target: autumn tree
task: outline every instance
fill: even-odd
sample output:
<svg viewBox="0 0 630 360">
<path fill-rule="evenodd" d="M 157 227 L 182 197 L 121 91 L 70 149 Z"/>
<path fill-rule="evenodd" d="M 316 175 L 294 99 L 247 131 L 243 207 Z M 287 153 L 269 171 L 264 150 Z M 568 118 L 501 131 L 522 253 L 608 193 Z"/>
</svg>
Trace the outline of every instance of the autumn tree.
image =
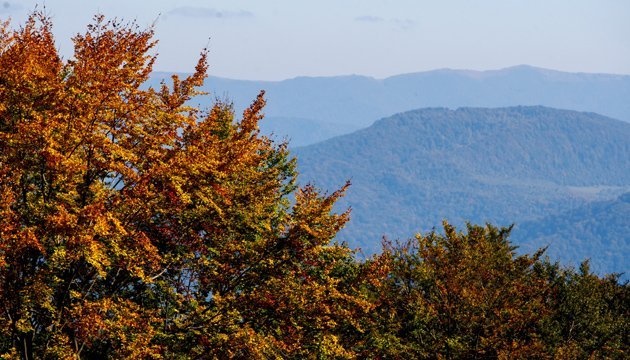
<svg viewBox="0 0 630 360">
<path fill-rule="evenodd" d="M 0 208 L 0 351 L 8 358 L 186 358 L 353 357 L 339 340 L 339 326 L 351 327 L 353 313 L 365 313 L 371 305 L 341 277 L 352 255 L 348 247 L 329 243 L 347 220 L 348 213 L 331 214 L 332 205 L 344 190 L 322 196 L 312 187 L 296 188 L 295 162 L 289 155 L 285 144 L 278 144 L 259 134 L 258 125 L 265 102 L 262 92 L 237 122 L 231 104 L 218 101 L 208 111 L 187 106 L 206 76 L 206 53 L 202 53 L 194 73 L 185 79 L 173 76 L 172 83 L 156 89 L 143 87 L 154 64 L 152 31 L 98 16 L 85 33 L 74 36 L 75 56 L 64 62 L 56 51 L 49 18 L 34 12 L 23 27 L 12 31 L 5 22 L 0 30 L 0 186 Z"/>
<path fill-rule="evenodd" d="M 544 345 L 540 337 L 540 328 L 549 311 L 545 301 L 550 288 L 543 277 L 536 274 L 535 267 L 540 253 L 529 256 L 517 256 L 508 239 L 509 229 L 486 226 L 468 225 L 465 232 L 459 232 L 445 221 L 442 233 L 434 231 L 425 235 L 420 234 L 408 241 L 398 243 L 386 242 L 384 252 L 372 260 L 387 265 L 388 274 L 381 284 L 370 289 L 377 308 L 371 313 L 372 323 L 367 332 L 364 350 L 366 355 L 387 358 L 527 358 L 538 357 L 544 353 Z"/>
</svg>

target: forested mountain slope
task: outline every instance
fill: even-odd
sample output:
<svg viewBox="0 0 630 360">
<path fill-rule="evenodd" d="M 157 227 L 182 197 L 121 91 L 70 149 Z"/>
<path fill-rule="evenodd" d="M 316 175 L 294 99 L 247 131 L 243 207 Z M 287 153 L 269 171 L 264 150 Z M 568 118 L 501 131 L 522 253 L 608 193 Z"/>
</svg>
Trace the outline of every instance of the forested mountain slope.
<svg viewBox="0 0 630 360">
<path fill-rule="evenodd" d="M 600 272 L 604 270 L 624 272 L 627 279 L 629 268 L 628 255 L 630 251 L 630 193 L 626 193 L 615 199 L 595 202 L 558 214 L 554 214 L 539 220 L 525 222 L 516 226 L 512 233 L 513 240 L 520 244 L 523 252 L 531 251 L 541 246 L 548 246 L 548 254 L 552 257 L 560 260 L 565 264 L 578 265 L 574 262 L 578 259 L 591 259 L 593 270 Z"/>
<path fill-rule="evenodd" d="M 488 221 L 504 225 L 532 221 L 568 211 L 596 200 L 612 199 L 630 188 L 630 124 L 595 114 L 538 107 L 492 108 L 463 108 L 452 110 L 442 108 L 424 109 L 402 113 L 377 121 L 372 127 L 296 150 L 302 182 L 312 182 L 328 190 L 333 190 L 349 179 L 353 184 L 340 206 L 353 208 L 352 221 L 338 237 L 371 252 L 378 250 L 380 236 L 407 237 L 418 231 L 427 230 L 439 225 L 444 217 L 455 223 Z M 531 239 L 533 245 L 545 245 L 542 239 Z"/>
</svg>

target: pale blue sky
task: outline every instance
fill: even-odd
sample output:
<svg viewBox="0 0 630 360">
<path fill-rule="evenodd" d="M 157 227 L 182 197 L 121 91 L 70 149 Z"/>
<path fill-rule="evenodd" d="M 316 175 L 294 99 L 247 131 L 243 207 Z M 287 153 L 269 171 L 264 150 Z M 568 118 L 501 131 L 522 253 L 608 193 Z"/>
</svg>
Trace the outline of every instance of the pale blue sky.
<svg viewBox="0 0 630 360">
<path fill-rule="evenodd" d="M 128 19 L 136 19 L 140 25 L 147 26 L 156 20 L 159 58 L 155 70 L 191 72 L 202 48 L 209 44 L 210 52 L 211 75 L 242 79 L 279 80 L 303 75 L 310 76 L 360 74 L 380 78 L 397 74 L 444 68 L 483 70 L 495 69 L 524 64 L 566 71 L 630 74 L 630 0 L 328 0 L 310 1 L 288 0 L 225 0 L 221 1 L 169 0 L 50 0 L 45 1 L 9 0 L 0 2 L 0 18 L 10 17 L 15 25 L 21 23 L 37 3 L 45 5 L 54 22 L 58 45 L 65 58 L 71 57 L 70 36 L 84 30 L 96 12 Z"/>
</svg>

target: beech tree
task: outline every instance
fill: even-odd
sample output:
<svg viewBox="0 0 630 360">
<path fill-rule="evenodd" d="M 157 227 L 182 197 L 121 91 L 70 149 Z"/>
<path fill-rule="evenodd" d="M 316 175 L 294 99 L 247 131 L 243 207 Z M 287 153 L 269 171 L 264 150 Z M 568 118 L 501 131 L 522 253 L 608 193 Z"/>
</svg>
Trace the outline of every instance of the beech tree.
<svg viewBox="0 0 630 360">
<path fill-rule="evenodd" d="M 202 52 L 194 73 L 183 79 L 173 75 L 171 84 L 155 88 L 142 88 L 152 69 L 153 31 L 97 16 L 85 33 L 74 37 L 75 56 L 64 62 L 56 52 L 50 18 L 35 12 L 21 29 L 13 30 L 4 22 L 0 34 L 0 202 L 0 352 L 6 358 L 168 358 L 352 356 L 338 341 L 337 327 L 352 311 L 365 312 L 370 305 L 361 297 L 340 292 L 339 268 L 347 264 L 352 255 L 348 247 L 329 243 L 347 220 L 348 213 L 331 214 L 332 205 L 344 190 L 322 196 L 311 185 L 297 190 L 295 164 L 286 147 L 258 134 L 258 125 L 265 102 L 262 92 L 236 122 L 231 104 L 219 101 L 208 111 L 188 106 L 207 74 L 206 52 Z"/>
<path fill-rule="evenodd" d="M 379 286 L 371 288 L 376 308 L 371 314 L 372 320 L 365 347 L 365 354 L 379 354 L 386 358 L 402 358 L 406 356 L 414 358 L 521 358 L 544 357 L 545 346 L 540 336 L 543 322 L 551 309 L 545 304 L 552 287 L 537 273 L 535 267 L 542 252 L 529 256 L 517 256 L 508 240 L 510 229 L 491 226 L 468 225 L 465 232 L 459 232 L 447 222 L 443 223 L 443 235 L 435 231 L 401 243 L 386 242 L 384 252 L 373 260 L 387 265 L 388 275 Z"/>
<path fill-rule="evenodd" d="M 418 359 L 475 359 L 479 358 L 518 359 L 557 359 L 626 358 L 628 353 L 629 313 L 628 299 L 629 289 L 628 282 L 622 282 L 618 273 L 601 277 L 590 272 L 586 261 L 578 271 L 543 258 L 544 248 L 531 255 L 518 255 L 509 240 L 510 229 L 468 224 L 465 231 L 458 231 L 445 220 L 442 232 L 433 231 L 402 242 L 384 241 L 384 252 L 355 267 L 370 270 L 358 277 L 361 289 L 369 298 L 373 308 L 368 314 L 357 319 L 361 333 L 347 332 L 346 339 L 352 343 L 354 352 L 361 358 Z"/>
</svg>

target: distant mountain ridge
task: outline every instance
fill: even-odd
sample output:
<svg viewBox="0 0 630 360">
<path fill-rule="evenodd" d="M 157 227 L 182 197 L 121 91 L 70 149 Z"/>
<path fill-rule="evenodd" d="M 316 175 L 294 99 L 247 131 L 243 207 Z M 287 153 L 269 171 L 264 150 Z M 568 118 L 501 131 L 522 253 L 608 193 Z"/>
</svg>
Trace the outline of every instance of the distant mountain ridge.
<svg viewBox="0 0 630 360">
<path fill-rule="evenodd" d="M 332 192 L 348 179 L 354 183 L 339 208 L 349 207 L 353 208 L 352 221 L 339 235 L 339 239 L 361 247 L 368 253 L 378 250 L 380 237 L 405 238 L 418 231 L 428 231 L 445 219 L 459 224 L 469 220 L 477 223 L 490 222 L 501 225 L 532 222 L 588 205 L 593 201 L 608 200 L 630 190 L 630 123 L 612 119 L 598 114 L 555 109 L 538 106 L 520 106 L 494 109 L 482 108 L 462 108 L 455 110 L 440 108 L 421 109 L 398 114 L 378 121 L 368 128 L 316 144 L 295 149 L 302 182 L 311 182 Z M 532 244 L 544 246 L 543 241 Z M 625 271 L 617 268 L 609 271 Z"/>
<path fill-rule="evenodd" d="M 397 113 L 425 107 L 501 107 L 523 105 L 542 105 L 557 108 L 594 112 L 630 122 L 630 75 L 570 73 L 532 67 L 523 65 L 499 70 L 481 71 L 457 70 L 446 69 L 399 75 L 381 79 L 355 75 L 332 77 L 301 77 L 280 81 L 247 81 L 210 77 L 203 88 L 214 96 L 197 100 L 204 106 L 214 97 L 227 98 L 233 101 L 239 112 L 248 105 L 260 90 L 266 90 L 268 105 L 265 111 L 269 121 L 262 121 L 263 131 L 292 139 L 292 147 L 310 144 L 368 126 L 376 120 Z M 171 74 L 153 73 L 150 83 L 155 85 L 163 78 L 168 78 Z M 294 118 L 300 125 L 292 124 Z"/>
</svg>

